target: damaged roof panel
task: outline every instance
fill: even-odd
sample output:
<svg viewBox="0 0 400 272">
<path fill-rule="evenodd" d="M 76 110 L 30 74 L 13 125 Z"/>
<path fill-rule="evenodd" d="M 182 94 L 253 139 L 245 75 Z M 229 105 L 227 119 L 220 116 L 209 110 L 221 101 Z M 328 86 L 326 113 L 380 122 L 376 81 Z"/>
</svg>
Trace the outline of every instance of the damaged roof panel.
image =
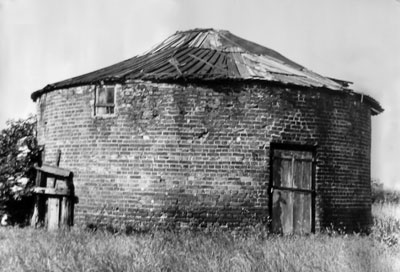
<svg viewBox="0 0 400 272">
<path fill-rule="evenodd" d="M 123 82 L 138 79 L 154 81 L 167 80 L 203 80 L 208 81 L 217 79 L 224 80 L 254 80 L 269 81 L 277 83 L 298 85 L 308 87 L 320 87 L 340 91 L 347 89 L 349 82 L 329 78 L 317 74 L 290 60 L 273 50 L 236 36 L 227 31 L 210 29 L 196 29 L 187 31 L 178 32 L 168 38 L 145 53 L 113 65 L 87 74 L 48 85 L 44 88 L 32 93 L 33 101 L 43 93 L 56 89 L 89 84 L 97 84 L 111 82 Z"/>
</svg>

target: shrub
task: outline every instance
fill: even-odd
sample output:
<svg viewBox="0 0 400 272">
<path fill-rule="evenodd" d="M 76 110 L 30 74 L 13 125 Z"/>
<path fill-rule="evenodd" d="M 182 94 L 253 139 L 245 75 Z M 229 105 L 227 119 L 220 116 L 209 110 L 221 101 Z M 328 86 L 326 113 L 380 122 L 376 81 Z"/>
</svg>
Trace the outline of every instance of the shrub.
<svg viewBox="0 0 400 272">
<path fill-rule="evenodd" d="M 7 213 L 10 219 L 10 223 L 23 224 L 27 222 L 27 218 L 31 212 L 33 199 L 31 192 L 31 188 L 33 184 L 35 173 L 33 167 L 34 163 L 38 161 L 39 155 L 39 150 L 36 138 L 36 116 L 31 116 L 26 119 L 16 120 L 9 120 L 5 129 L 0 132 L 0 215 Z"/>
<path fill-rule="evenodd" d="M 372 180 L 371 184 L 372 192 L 372 202 L 375 203 L 385 203 L 400 204 L 400 191 L 392 189 L 384 188 L 383 183 L 382 183 L 378 180 Z"/>
</svg>

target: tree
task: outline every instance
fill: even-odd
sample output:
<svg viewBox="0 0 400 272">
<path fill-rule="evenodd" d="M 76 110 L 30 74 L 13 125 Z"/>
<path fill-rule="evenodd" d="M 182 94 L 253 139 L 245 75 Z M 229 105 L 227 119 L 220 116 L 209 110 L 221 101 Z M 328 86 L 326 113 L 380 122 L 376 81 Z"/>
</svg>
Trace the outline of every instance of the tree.
<svg viewBox="0 0 400 272">
<path fill-rule="evenodd" d="M 38 161 L 39 157 L 39 150 L 36 138 L 36 116 L 31 116 L 26 119 L 14 120 L 7 121 L 7 127 L 0 132 L 0 212 L 9 214 L 11 223 L 23 224 L 26 223 L 31 211 L 33 204 L 33 197 L 31 193 L 31 189 L 34 183 L 35 173 L 33 167 L 34 163 Z"/>
</svg>

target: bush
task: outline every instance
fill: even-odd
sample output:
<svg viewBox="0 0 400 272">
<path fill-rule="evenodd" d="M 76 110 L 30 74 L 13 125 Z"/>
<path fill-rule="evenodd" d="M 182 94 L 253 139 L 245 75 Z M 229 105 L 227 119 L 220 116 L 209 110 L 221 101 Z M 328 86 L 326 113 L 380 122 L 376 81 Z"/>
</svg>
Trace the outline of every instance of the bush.
<svg viewBox="0 0 400 272">
<path fill-rule="evenodd" d="M 400 191 L 392 189 L 384 188 L 383 183 L 377 180 L 372 180 L 371 186 L 372 190 L 372 202 L 375 203 L 385 203 L 400 204 Z"/>
<path fill-rule="evenodd" d="M 36 116 L 31 116 L 26 119 L 8 121 L 6 128 L 1 131 L 0 136 L 0 217 L 5 213 L 8 214 L 10 223 L 18 224 L 22 224 L 26 223 L 33 206 L 33 197 L 31 193 L 31 189 L 33 185 L 35 176 L 35 172 L 33 168 L 34 163 L 38 161 L 39 157 L 39 150 L 36 138 Z"/>
</svg>

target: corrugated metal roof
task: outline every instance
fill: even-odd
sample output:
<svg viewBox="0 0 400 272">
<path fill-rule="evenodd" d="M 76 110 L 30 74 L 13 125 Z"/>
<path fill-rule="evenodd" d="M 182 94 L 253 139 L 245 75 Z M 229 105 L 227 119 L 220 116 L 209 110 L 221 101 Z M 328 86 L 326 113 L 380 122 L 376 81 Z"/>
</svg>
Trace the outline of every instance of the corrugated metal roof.
<svg viewBox="0 0 400 272">
<path fill-rule="evenodd" d="M 32 93 L 32 99 L 34 100 L 43 93 L 56 89 L 82 85 L 112 82 L 121 82 L 138 79 L 156 81 L 186 80 L 184 81 L 197 80 L 209 81 L 216 80 L 258 80 L 309 87 L 321 87 L 333 90 L 345 90 L 349 82 L 328 78 L 313 72 L 290 60 L 273 50 L 238 37 L 225 30 L 205 29 L 195 29 L 187 31 L 177 32 L 145 53 L 96 71 L 49 85 L 42 89 Z"/>
</svg>

